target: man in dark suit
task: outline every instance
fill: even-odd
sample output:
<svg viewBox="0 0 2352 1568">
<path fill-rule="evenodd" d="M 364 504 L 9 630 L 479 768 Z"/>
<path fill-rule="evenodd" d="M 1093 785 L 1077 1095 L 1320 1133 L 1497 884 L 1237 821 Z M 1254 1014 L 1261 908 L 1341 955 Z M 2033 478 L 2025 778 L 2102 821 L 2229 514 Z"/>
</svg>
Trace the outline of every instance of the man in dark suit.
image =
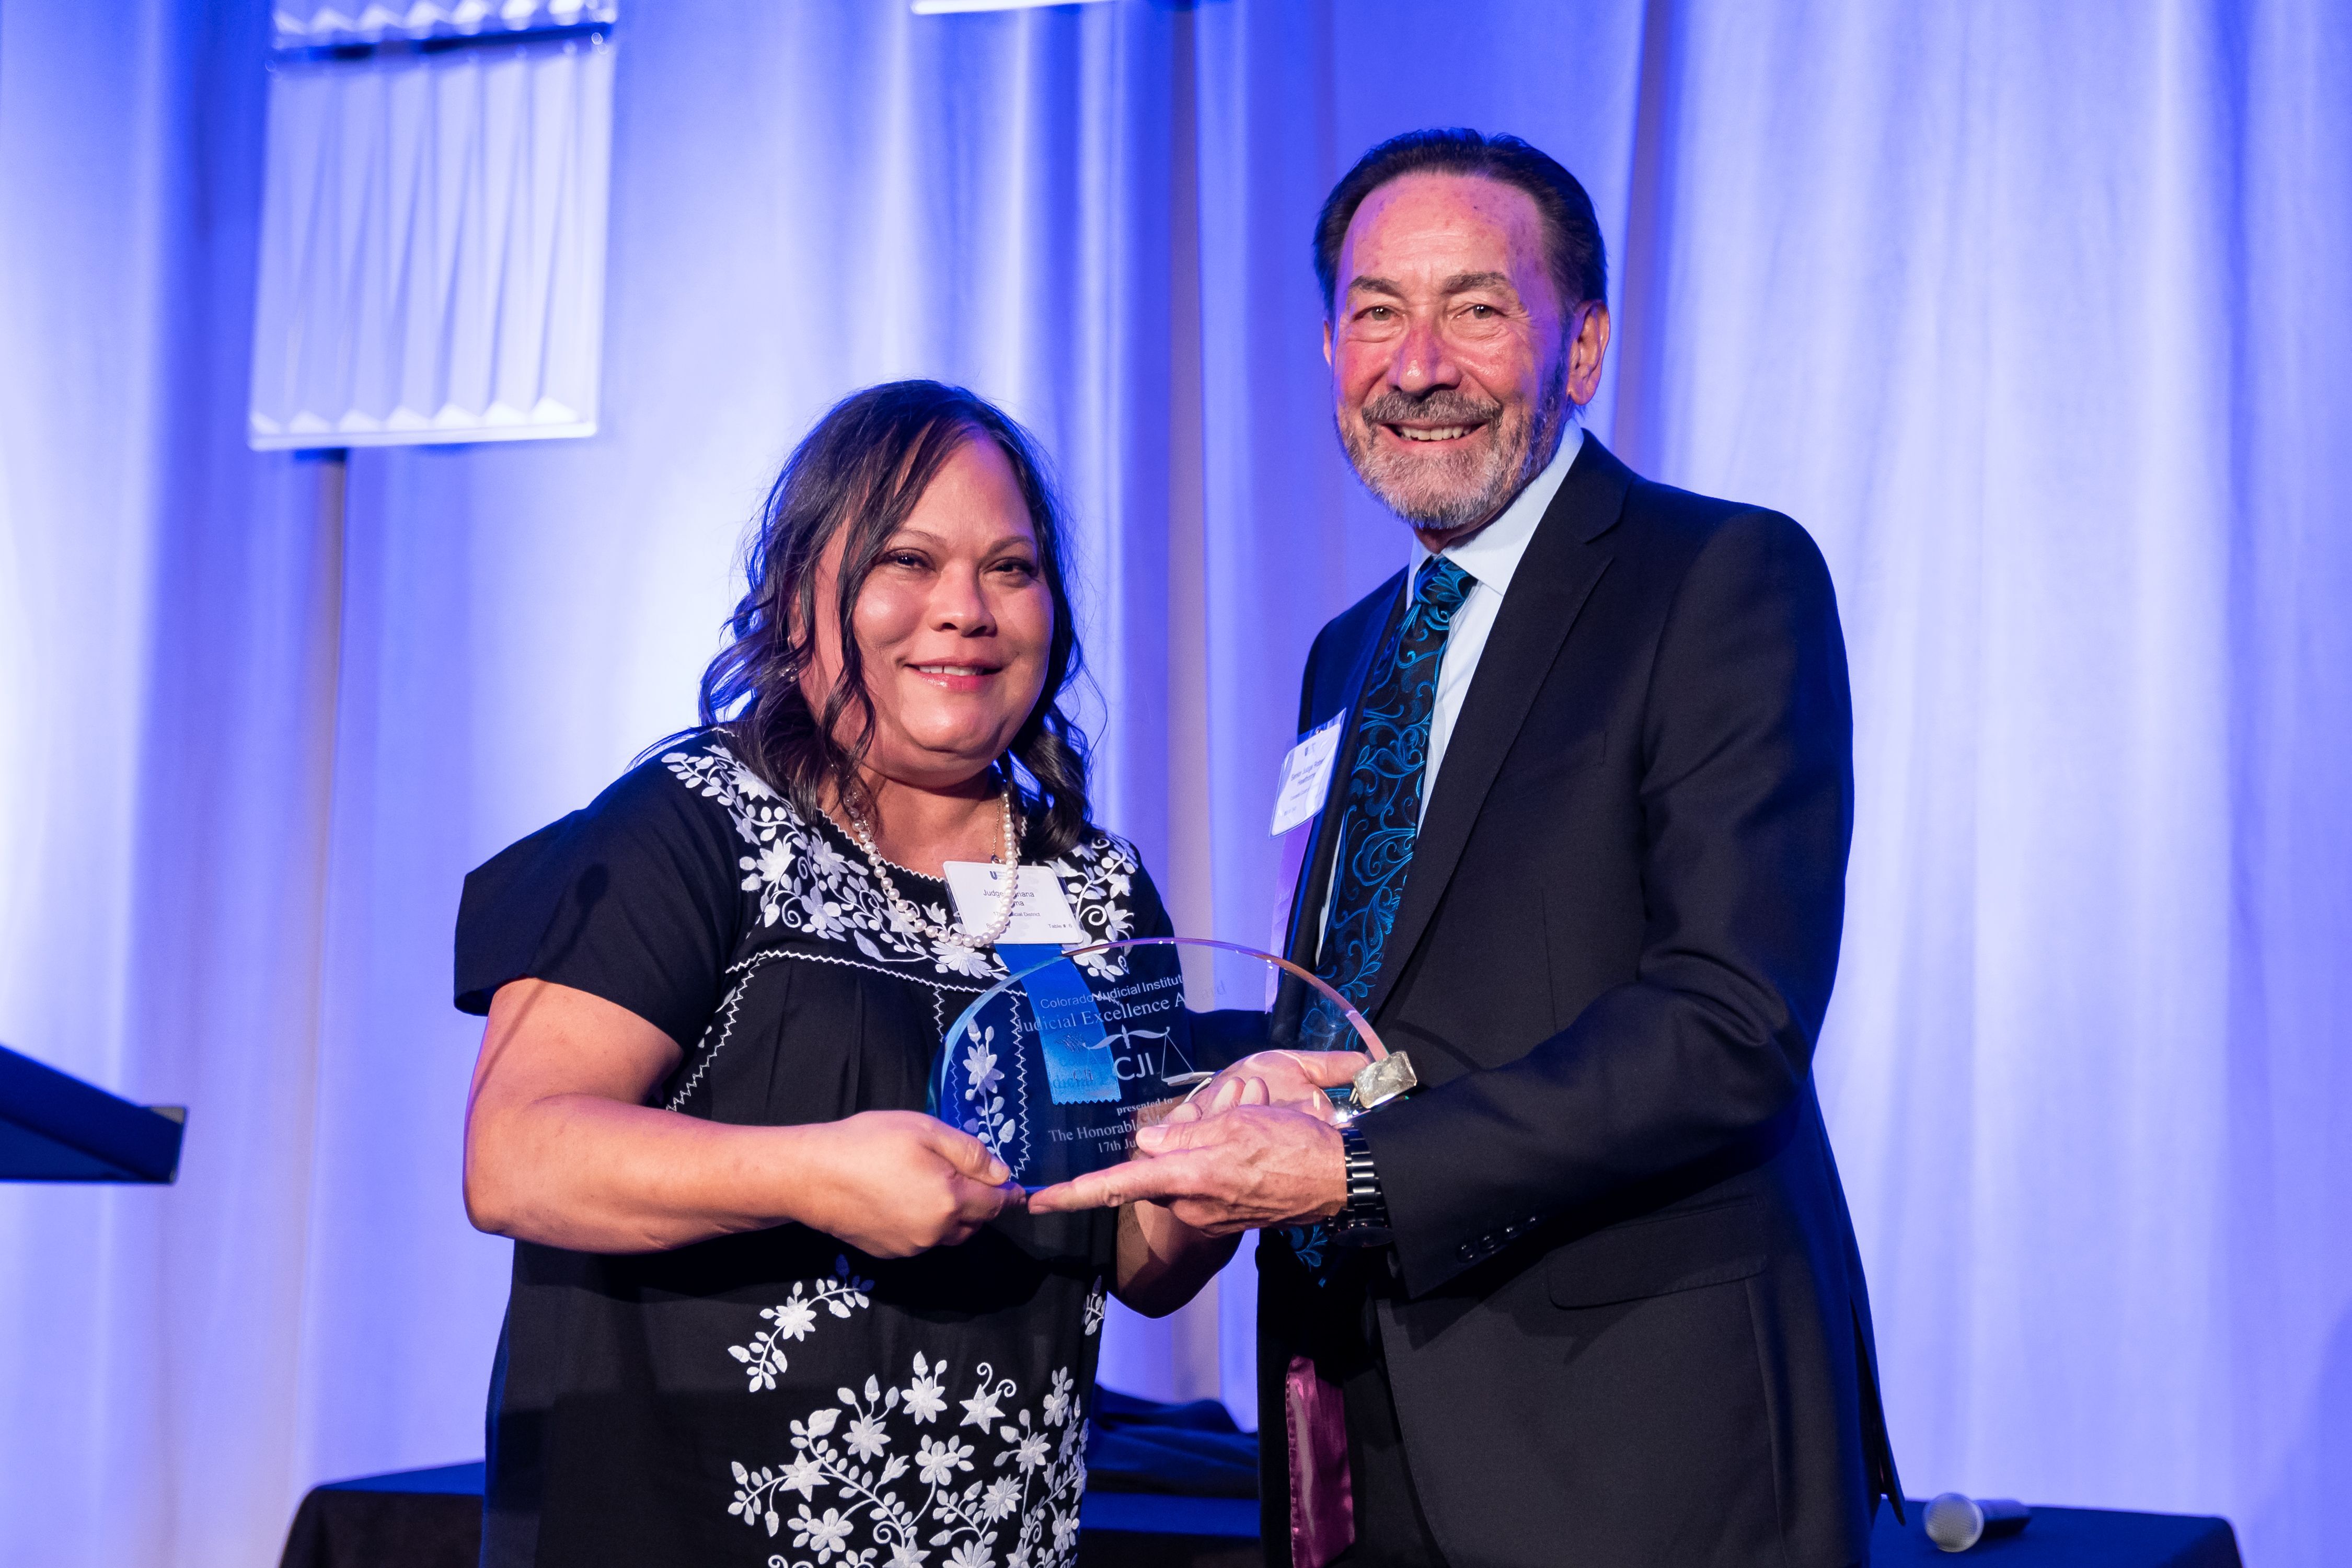
<svg viewBox="0 0 2352 1568">
<path fill-rule="evenodd" d="M 1196 1226 L 1273 1226 L 1258 1248 L 1265 1543 L 1274 1563 L 1828 1567 L 1864 1562 L 1877 1498 L 1899 1496 L 1880 1409 L 1864 1275 L 1809 1070 L 1835 969 L 1853 804 L 1848 684 L 1831 578 L 1811 538 L 1790 518 L 1642 480 L 1578 427 L 1610 339 L 1601 243 L 1586 194 L 1559 163 L 1515 139 L 1421 132 L 1376 147 L 1331 193 L 1317 231 L 1338 429 L 1358 474 L 1414 531 L 1413 564 L 1322 629 L 1306 668 L 1299 729 L 1348 726 L 1294 900 L 1289 954 L 1339 989 L 1414 1067 L 1420 1087 L 1335 1127 L 1312 1096 L 1333 1058 L 1252 1057 L 1209 1094 L 1210 1113 L 1139 1136 L 1144 1157 L 1040 1202 L 1158 1202 Z M 1293 985 L 1276 1008 L 1278 1034 L 1335 1044 L 1330 1008 Z"/>
</svg>

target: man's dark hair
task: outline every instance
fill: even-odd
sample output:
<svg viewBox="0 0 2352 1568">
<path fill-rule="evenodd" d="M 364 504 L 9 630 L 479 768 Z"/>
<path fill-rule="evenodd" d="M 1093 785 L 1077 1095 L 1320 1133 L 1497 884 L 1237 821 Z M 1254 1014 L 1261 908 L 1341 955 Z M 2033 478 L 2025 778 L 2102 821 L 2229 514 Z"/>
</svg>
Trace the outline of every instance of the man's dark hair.
<svg viewBox="0 0 2352 1568">
<path fill-rule="evenodd" d="M 859 770 L 877 723 L 853 620 L 857 597 L 889 541 L 950 458 L 969 441 L 992 441 L 1009 462 L 1026 507 L 1055 616 L 1043 689 L 1009 750 L 1034 786 L 1024 790 L 1027 853 L 1048 859 L 1065 853 L 1087 836 L 1087 741 L 1058 703 L 1083 667 L 1068 589 L 1064 514 L 1034 440 L 1002 411 L 963 388 L 919 380 L 881 384 L 850 395 L 829 411 L 794 450 L 772 486 L 746 555 L 747 590 L 728 623 L 729 642 L 707 668 L 700 688 L 699 721 L 728 732 L 744 763 L 811 817 L 822 814 L 827 786 L 856 808 L 871 811 Z M 835 618 L 843 668 L 819 710 L 812 708 L 800 680 L 814 654 L 817 616 Z M 833 538 L 846 533 L 834 604 L 818 602 L 816 564 Z"/>
<path fill-rule="evenodd" d="M 1605 301 L 1606 261 L 1603 241 L 1589 195 L 1572 174 L 1549 155 L 1514 135 L 1492 135 L 1460 128 L 1411 132 L 1391 138 L 1370 150 L 1335 186 L 1321 208 L 1315 230 L 1315 263 L 1328 321 L 1335 311 L 1339 253 L 1350 222 L 1363 201 L 1381 185 L 1406 174 L 1427 173 L 1483 176 L 1523 190 L 1534 202 L 1543 225 L 1550 270 L 1563 312 L 1589 300 Z"/>
</svg>

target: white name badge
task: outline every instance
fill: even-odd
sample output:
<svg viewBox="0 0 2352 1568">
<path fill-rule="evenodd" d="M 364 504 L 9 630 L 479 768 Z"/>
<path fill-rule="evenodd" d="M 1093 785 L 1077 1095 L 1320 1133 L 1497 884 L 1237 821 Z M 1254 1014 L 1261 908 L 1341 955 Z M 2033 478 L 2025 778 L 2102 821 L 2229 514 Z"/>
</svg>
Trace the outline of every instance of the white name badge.
<svg viewBox="0 0 2352 1568">
<path fill-rule="evenodd" d="M 1313 817 L 1320 809 L 1328 793 L 1336 757 L 1344 734 L 1347 713 L 1345 710 L 1299 741 L 1286 756 L 1279 777 L 1270 833 L 1278 837 Z"/>
<path fill-rule="evenodd" d="M 1064 892 L 1057 874 L 1046 866 L 1025 865 L 1019 868 L 1011 922 L 997 941 L 1005 944 L 1076 944 L 1087 940 Z M 985 933 L 994 923 L 1000 912 L 1003 883 L 1007 868 L 996 863 L 948 861 L 943 868 L 962 931 L 973 934 Z"/>
</svg>

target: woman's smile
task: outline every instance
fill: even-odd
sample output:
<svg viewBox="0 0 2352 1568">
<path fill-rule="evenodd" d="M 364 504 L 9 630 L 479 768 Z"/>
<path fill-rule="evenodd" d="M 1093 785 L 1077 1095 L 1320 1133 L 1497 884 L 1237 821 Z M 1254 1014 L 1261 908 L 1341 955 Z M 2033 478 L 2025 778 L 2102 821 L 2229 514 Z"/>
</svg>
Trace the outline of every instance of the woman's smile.
<svg viewBox="0 0 2352 1568">
<path fill-rule="evenodd" d="M 910 664 L 905 667 L 944 691 L 954 692 L 971 692 L 982 690 L 1003 668 L 999 664 L 965 661 Z"/>
</svg>

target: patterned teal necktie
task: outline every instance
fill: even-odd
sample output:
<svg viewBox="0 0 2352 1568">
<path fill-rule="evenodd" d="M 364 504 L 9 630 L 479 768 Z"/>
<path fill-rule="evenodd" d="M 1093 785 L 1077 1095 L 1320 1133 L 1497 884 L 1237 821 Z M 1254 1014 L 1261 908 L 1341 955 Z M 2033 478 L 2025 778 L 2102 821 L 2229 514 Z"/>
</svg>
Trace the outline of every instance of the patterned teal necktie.
<svg viewBox="0 0 2352 1568">
<path fill-rule="evenodd" d="M 1451 561 L 1433 556 L 1420 574 L 1412 601 L 1392 633 L 1363 697 L 1335 856 L 1327 924 L 1316 972 L 1360 1008 L 1365 1004 L 1381 966 L 1382 951 L 1402 899 L 1417 837 L 1439 667 L 1454 616 L 1475 581 Z"/>
<path fill-rule="evenodd" d="M 1438 670 L 1453 620 L 1474 580 L 1450 561 L 1433 556 L 1417 579 L 1414 598 L 1383 647 L 1361 702 L 1317 973 L 1360 1009 L 1378 974 L 1383 947 L 1401 901 L 1417 837 Z M 1326 1225 L 1282 1229 L 1281 1237 L 1318 1287 L 1328 1285 L 1332 1260 Z M 1302 1021 L 1298 1043 L 1308 1048 L 1354 1048 L 1353 1035 L 1328 1001 L 1318 998 Z"/>
</svg>

